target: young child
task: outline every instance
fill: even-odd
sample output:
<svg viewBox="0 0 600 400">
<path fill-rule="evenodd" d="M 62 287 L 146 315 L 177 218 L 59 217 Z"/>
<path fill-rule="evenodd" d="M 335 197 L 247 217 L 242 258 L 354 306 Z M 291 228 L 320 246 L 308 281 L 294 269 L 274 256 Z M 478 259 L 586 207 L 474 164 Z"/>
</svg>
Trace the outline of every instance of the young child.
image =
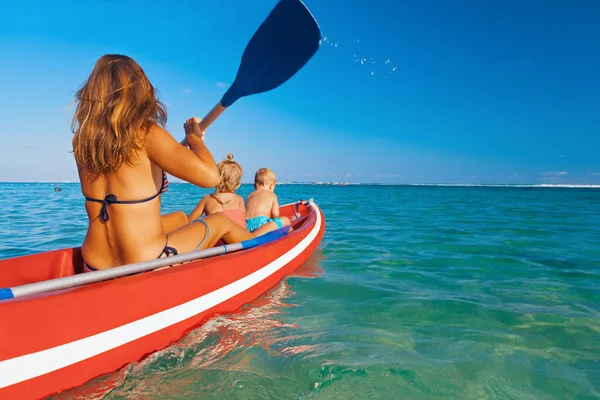
<svg viewBox="0 0 600 400">
<path fill-rule="evenodd" d="M 278 199 L 274 192 L 276 181 L 275 175 L 269 168 L 261 168 L 255 173 L 254 186 L 255 190 L 248 197 L 246 201 L 246 229 L 258 236 L 283 227 L 292 225 L 290 219 L 286 217 L 280 217 Z"/>
<path fill-rule="evenodd" d="M 233 160 L 233 154 L 228 154 L 226 159 L 219 162 L 217 166 L 221 179 L 220 184 L 215 188 L 215 192 L 204 196 L 193 211 L 188 215 L 188 221 L 194 221 L 204 214 L 208 216 L 215 213 L 221 212 L 225 214 L 233 221 L 245 228 L 245 207 L 243 198 L 234 192 L 240 187 L 243 173 L 241 166 Z"/>
</svg>

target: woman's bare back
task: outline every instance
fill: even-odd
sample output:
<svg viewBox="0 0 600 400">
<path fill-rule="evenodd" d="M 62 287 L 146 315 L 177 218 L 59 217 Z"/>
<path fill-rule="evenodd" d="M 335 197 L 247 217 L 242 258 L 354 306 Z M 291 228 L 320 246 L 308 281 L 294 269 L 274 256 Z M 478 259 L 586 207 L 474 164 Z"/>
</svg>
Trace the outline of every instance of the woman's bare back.
<svg viewBox="0 0 600 400">
<path fill-rule="evenodd" d="M 145 153 L 140 153 L 135 165 L 123 165 L 115 172 L 108 176 L 101 176 L 92 182 L 86 180 L 80 170 L 81 189 L 85 197 L 102 201 L 110 194 L 116 196 L 116 201 L 138 201 L 148 199 L 148 201 L 131 204 L 105 204 L 95 201 L 86 201 L 86 209 L 90 223 L 87 235 L 82 246 L 82 254 L 87 263 L 94 268 L 101 269 L 133 262 L 155 258 L 159 256 L 166 243 L 166 236 L 161 224 L 160 209 L 160 196 L 157 196 L 162 188 L 163 180 L 162 171 L 148 159 Z M 102 221 L 101 213 L 105 214 L 106 222 Z"/>
</svg>

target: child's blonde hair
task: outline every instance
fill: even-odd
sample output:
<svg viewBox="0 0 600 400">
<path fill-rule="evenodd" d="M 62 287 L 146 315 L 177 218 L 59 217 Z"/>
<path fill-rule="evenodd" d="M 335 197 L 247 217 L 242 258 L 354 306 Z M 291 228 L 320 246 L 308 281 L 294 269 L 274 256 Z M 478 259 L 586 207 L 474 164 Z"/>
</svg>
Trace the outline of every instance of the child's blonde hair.
<svg viewBox="0 0 600 400">
<path fill-rule="evenodd" d="M 243 171 L 241 167 L 237 162 L 233 161 L 233 154 L 228 154 L 226 159 L 220 161 L 217 165 L 221 180 L 215 189 L 214 196 L 219 203 L 223 204 L 217 195 L 220 193 L 233 193 L 240 187 Z"/>
<path fill-rule="evenodd" d="M 261 168 L 256 172 L 254 180 L 254 186 L 256 190 L 260 187 L 267 187 L 271 185 L 276 183 L 276 177 L 272 170 L 265 168 Z"/>
</svg>

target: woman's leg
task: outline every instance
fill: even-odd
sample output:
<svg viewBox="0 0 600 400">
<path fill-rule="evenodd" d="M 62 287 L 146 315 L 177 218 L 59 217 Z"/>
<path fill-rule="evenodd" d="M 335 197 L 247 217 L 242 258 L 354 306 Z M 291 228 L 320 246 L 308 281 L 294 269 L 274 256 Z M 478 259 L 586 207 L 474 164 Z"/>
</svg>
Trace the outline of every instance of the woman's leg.
<svg viewBox="0 0 600 400">
<path fill-rule="evenodd" d="M 168 245 L 175 248 L 181 254 L 212 247 L 221 239 L 226 243 L 236 243 L 252 239 L 256 236 L 249 232 L 230 219 L 223 213 L 215 213 L 201 220 L 192 222 L 168 234 Z"/>
<path fill-rule="evenodd" d="M 186 214 L 182 211 L 178 211 L 170 213 L 161 216 L 161 219 L 164 232 L 167 234 L 187 224 L 188 220 Z"/>
</svg>

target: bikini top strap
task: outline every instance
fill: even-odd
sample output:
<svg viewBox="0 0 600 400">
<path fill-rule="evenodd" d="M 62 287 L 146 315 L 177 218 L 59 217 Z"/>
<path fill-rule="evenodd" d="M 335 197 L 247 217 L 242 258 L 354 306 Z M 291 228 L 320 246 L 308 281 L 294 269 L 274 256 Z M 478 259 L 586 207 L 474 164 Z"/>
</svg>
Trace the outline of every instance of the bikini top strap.
<svg viewBox="0 0 600 400">
<path fill-rule="evenodd" d="M 85 198 L 86 201 L 101 203 L 102 205 L 99 215 L 100 220 L 104 223 L 108 221 L 110 217 L 108 210 L 108 206 L 112 204 L 137 204 L 147 202 L 152 200 L 161 194 L 168 190 L 168 180 L 166 172 L 163 169 L 162 174 L 163 178 L 160 190 L 154 195 L 150 197 L 144 199 L 138 200 L 131 200 L 119 201 L 115 194 L 107 194 L 103 200 L 94 198 L 86 197 Z"/>
<path fill-rule="evenodd" d="M 108 206 L 115 204 L 137 204 L 147 202 L 152 200 L 161 194 L 161 192 L 159 192 L 154 195 L 150 197 L 144 199 L 138 200 L 131 200 L 119 201 L 116 195 L 112 194 L 108 194 L 103 200 L 93 198 L 85 197 L 86 201 L 101 203 L 102 205 L 99 215 L 100 221 L 104 223 L 110 219 L 110 215 L 108 211 Z"/>
</svg>

